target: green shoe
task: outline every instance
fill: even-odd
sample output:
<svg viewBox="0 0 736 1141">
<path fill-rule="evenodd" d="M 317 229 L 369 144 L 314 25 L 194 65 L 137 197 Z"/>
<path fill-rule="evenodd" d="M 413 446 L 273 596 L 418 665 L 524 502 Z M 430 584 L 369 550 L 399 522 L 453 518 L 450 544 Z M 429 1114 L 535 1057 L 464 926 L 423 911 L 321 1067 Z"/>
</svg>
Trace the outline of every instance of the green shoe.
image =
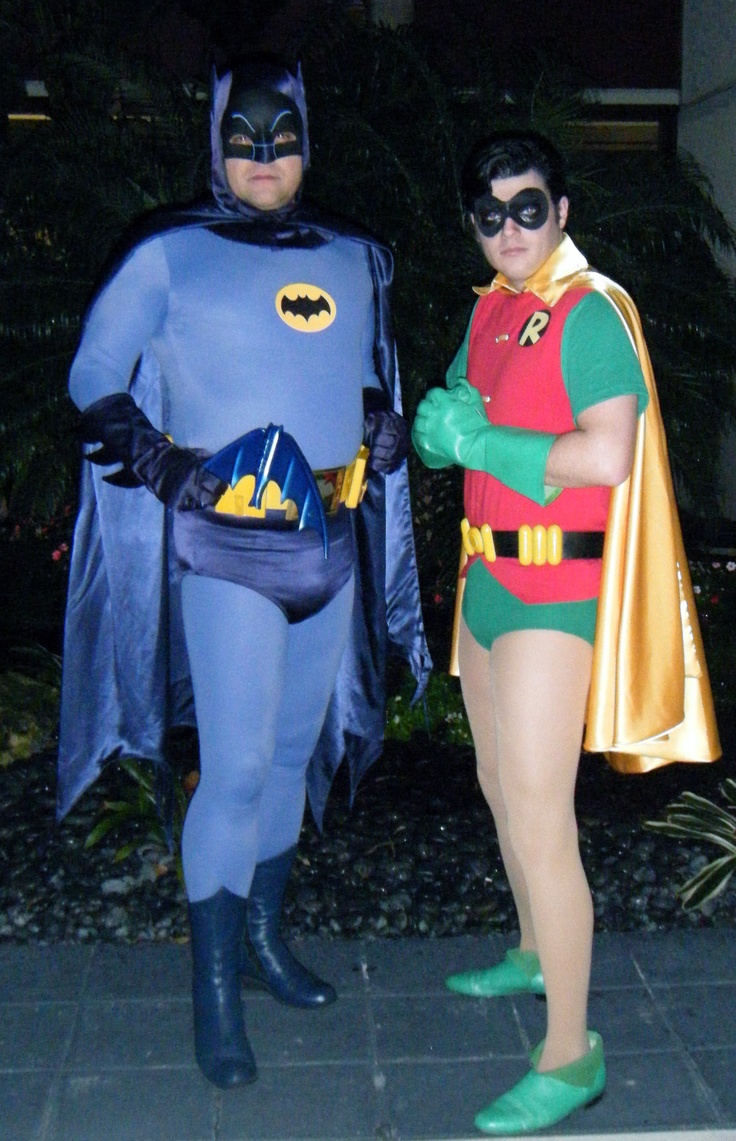
<svg viewBox="0 0 736 1141">
<path fill-rule="evenodd" d="M 508 950 L 503 961 L 491 968 L 466 972 L 449 976 L 445 985 L 453 992 L 476 997 L 496 997 L 521 993 L 545 994 L 545 987 L 538 956 L 535 951 Z"/>
<path fill-rule="evenodd" d="M 602 1095 L 606 1082 L 606 1071 L 601 1036 L 594 1032 L 588 1032 L 591 1048 L 589 1053 L 576 1061 L 552 1071 L 540 1073 L 534 1068 L 509 1091 L 479 1113 L 475 1119 L 476 1127 L 485 1133 L 496 1135 L 513 1135 L 535 1131 L 556 1124 L 577 1109 L 592 1103 Z M 542 1042 L 531 1055 L 533 1067 L 541 1054 Z"/>
</svg>

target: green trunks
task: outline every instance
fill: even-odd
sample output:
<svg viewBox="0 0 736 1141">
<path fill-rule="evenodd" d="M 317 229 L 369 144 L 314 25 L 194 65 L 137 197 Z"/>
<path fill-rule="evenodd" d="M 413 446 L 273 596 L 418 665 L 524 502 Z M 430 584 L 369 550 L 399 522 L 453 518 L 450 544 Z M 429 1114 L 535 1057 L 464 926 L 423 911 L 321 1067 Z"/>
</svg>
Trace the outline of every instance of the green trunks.
<svg viewBox="0 0 736 1141">
<path fill-rule="evenodd" d="M 462 607 L 463 616 L 472 635 L 480 645 L 490 650 L 495 640 L 503 634 L 522 629 L 554 629 L 581 637 L 592 645 L 594 641 L 597 611 L 597 598 L 570 602 L 530 604 L 523 602 L 505 588 L 487 571 L 482 561 L 478 559 L 471 566 L 467 575 Z"/>
</svg>

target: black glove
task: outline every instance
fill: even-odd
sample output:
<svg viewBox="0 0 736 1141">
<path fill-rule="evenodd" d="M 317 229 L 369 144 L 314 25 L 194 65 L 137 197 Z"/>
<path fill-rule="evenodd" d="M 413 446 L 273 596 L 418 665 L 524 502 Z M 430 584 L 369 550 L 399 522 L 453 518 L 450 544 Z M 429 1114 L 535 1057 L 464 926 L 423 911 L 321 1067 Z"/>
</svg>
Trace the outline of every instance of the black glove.
<svg viewBox="0 0 736 1141">
<path fill-rule="evenodd" d="M 102 398 L 91 405 L 82 413 L 80 427 L 82 440 L 86 442 L 101 442 L 102 448 L 86 456 L 91 462 L 102 465 L 122 463 L 122 470 L 105 477 L 106 482 L 123 487 L 138 487 L 144 485 L 168 507 L 186 510 L 214 505 L 226 489 L 226 484 L 204 468 L 196 454 L 190 450 L 179 448 L 153 426 L 128 393 L 119 393 Z"/>
<path fill-rule="evenodd" d="M 366 387 L 363 391 L 364 411 L 364 443 L 369 449 L 368 470 L 383 474 L 389 474 L 397 469 L 406 457 L 410 446 L 410 434 L 408 424 L 400 414 L 390 409 L 387 398 L 381 390 Z"/>
</svg>

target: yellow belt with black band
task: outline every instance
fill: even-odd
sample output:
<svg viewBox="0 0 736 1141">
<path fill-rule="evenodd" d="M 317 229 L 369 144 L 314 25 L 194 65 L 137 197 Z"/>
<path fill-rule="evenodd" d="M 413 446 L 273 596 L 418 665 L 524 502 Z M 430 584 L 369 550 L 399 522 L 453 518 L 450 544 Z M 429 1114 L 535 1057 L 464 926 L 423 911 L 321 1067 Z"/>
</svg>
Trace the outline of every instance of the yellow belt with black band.
<svg viewBox="0 0 736 1141">
<path fill-rule="evenodd" d="M 523 524 L 517 531 L 493 530 L 488 523 L 479 527 L 471 526 L 467 519 L 463 519 L 461 525 L 463 546 L 467 555 L 482 554 L 490 563 L 499 557 L 517 558 L 522 565 L 558 565 L 562 560 L 602 558 L 605 534 L 601 531 L 564 531 L 556 524 L 548 526 Z"/>
</svg>

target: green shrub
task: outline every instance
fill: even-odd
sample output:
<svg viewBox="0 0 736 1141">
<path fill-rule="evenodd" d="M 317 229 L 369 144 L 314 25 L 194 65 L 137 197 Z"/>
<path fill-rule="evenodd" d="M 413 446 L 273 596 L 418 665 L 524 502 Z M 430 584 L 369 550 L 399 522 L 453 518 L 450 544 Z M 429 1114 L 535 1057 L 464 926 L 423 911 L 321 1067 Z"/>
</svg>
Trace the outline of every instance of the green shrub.
<svg viewBox="0 0 736 1141">
<path fill-rule="evenodd" d="M 167 832 L 159 807 L 156 789 L 156 774 L 153 766 L 144 762 L 127 759 L 119 762 L 119 769 L 130 777 L 132 782 L 120 799 L 104 801 L 98 821 L 86 839 L 85 848 L 93 847 L 110 834 L 122 834 L 126 839 L 116 851 L 112 862 L 122 862 L 132 854 L 152 845 L 164 852 L 172 851 L 178 877 L 183 883 L 183 873 L 181 857 L 181 837 L 188 801 L 196 785 L 196 774 L 188 774 L 183 779 L 174 773 L 173 784 L 171 835 Z"/>
<path fill-rule="evenodd" d="M 407 741 L 416 733 L 424 733 L 432 740 L 443 744 L 466 745 L 473 744 L 464 707 L 458 678 L 436 671 L 430 677 L 426 692 L 422 699 L 412 705 L 413 682 L 410 678 L 399 693 L 389 697 L 387 705 L 386 739 Z"/>
<path fill-rule="evenodd" d="M 14 761 L 23 760 L 52 747 L 55 743 L 58 726 L 61 668 L 61 660 L 39 646 L 11 652 L 11 657 L 18 666 L 0 673 L 0 767 L 6 767 Z"/>
</svg>

